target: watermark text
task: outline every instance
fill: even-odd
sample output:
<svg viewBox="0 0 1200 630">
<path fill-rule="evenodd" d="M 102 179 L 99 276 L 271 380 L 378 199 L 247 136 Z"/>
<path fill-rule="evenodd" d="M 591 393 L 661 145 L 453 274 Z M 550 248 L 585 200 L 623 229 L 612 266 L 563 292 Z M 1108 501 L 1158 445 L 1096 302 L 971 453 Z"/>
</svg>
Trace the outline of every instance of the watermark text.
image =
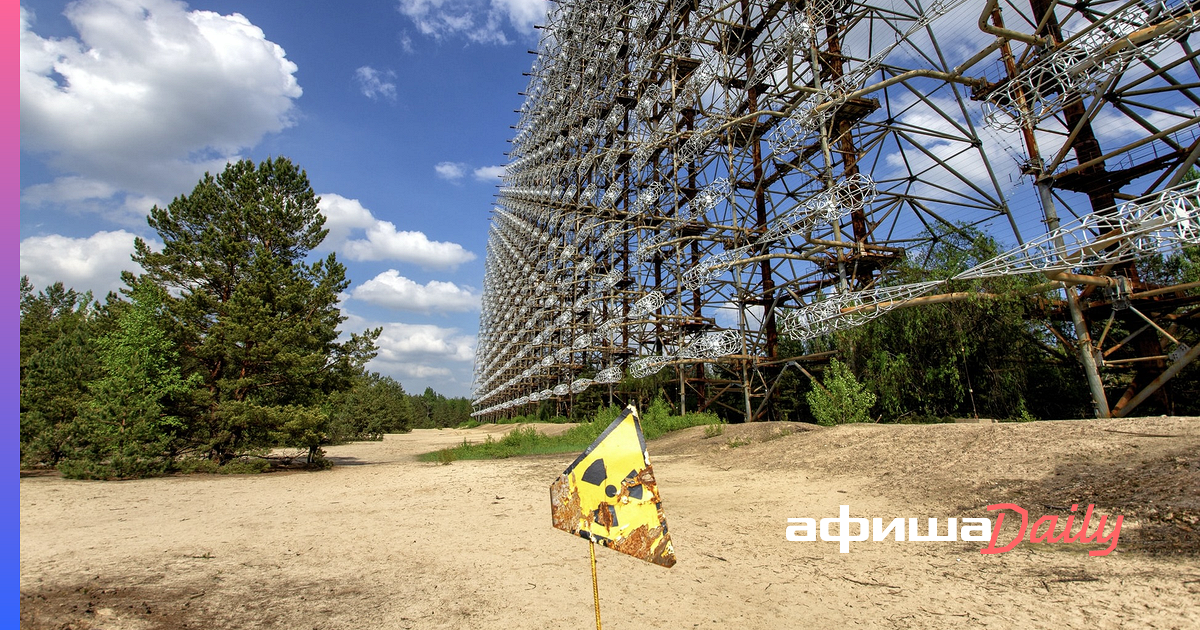
<svg viewBox="0 0 1200 630">
<path fill-rule="evenodd" d="M 937 518 L 895 518 L 886 522 L 880 518 L 851 518 L 849 505 L 841 505 L 839 516 L 832 518 L 789 518 L 785 533 L 786 540 L 800 542 L 819 540 L 839 543 L 840 553 L 849 553 L 851 542 L 882 541 L 890 539 L 900 542 L 986 542 L 980 553 L 995 554 L 1010 551 L 1024 540 L 1034 543 L 1059 543 L 1108 544 L 1107 548 L 1088 550 L 1090 556 L 1106 556 L 1116 548 L 1124 516 L 1116 516 L 1106 534 L 1108 515 L 1098 515 L 1093 530 L 1094 505 L 1088 504 L 1076 529 L 1077 504 L 1071 505 L 1070 514 L 1060 522 L 1059 515 L 1048 515 L 1038 518 L 1030 527 L 1028 511 L 1013 503 L 999 503 L 986 506 L 988 512 L 997 512 L 994 524 L 991 518 L 946 518 L 944 523 Z M 1014 536 L 1010 527 L 1006 530 L 1003 526 L 1008 511 L 1020 516 L 1020 523 Z M 999 544 L 1002 534 L 1012 535 L 1003 545 Z"/>
</svg>

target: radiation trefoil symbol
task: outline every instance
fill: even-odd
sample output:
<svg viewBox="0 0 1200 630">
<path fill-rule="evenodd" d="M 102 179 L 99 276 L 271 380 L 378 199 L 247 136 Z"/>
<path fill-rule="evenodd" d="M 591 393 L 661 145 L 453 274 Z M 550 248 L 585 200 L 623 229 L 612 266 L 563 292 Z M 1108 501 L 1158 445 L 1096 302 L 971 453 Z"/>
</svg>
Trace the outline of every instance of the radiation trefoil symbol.
<svg viewBox="0 0 1200 630">
<path fill-rule="evenodd" d="M 631 405 L 567 468 L 551 486 L 552 520 L 555 527 L 623 553 L 666 567 L 674 566 L 676 560 L 636 409 Z"/>
</svg>

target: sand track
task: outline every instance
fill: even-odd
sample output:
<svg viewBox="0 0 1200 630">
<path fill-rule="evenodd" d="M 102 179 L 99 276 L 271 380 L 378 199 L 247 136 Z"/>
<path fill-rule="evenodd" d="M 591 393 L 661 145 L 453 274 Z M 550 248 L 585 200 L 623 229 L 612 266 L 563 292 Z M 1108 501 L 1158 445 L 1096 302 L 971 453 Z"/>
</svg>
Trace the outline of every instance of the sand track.
<svg viewBox="0 0 1200 630">
<path fill-rule="evenodd" d="M 649 445 L 679 563 L 670 570 L 597 549 L 605 628 L 927 628 L 931 627 L 1196 628 L 1200 621 L 1200 421 L 1191 417 L 992 425 L 854 426 L 827 429 L 791 424 L 731 425 L 722 436 L 705 439 L 701 427 L 674 434 Z M 593 626 L 587 544 L 550 527 L 548 486 L 573 457 L 565 455 L 441 465 L 416 462 L 416 454 L 513 428 L 489 426 L 470 430 L 426 430 L 328 449 L 337 466 L 326 472 L 280 473 L 247 477 L 202 475 L 122 482 L 75 482 L 38 474 L 21 480 L 21 627 L 30 629 L 305 628 L 585 628 Z M 834 517 L 845 503 L 856 517 L 986 516 L 983 506 L 1004 500 L 1026 505 L 1035 516 L 1087 501 L 1127 519 L 1116 553 L 1092 558 L 1081 545 L 1024 544 L 1009 553 L 982 556 L 979 543 L 858 542 L 844 555 L 834 542 L 787 542 L 783 535 L 789 517 Z"/>
</svg>

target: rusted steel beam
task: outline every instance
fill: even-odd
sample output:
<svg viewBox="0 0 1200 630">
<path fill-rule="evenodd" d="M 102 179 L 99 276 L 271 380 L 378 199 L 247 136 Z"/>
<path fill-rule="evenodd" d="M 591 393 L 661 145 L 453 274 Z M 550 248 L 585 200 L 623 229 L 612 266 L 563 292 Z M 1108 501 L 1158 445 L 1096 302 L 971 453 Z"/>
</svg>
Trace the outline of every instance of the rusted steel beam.
<svg viewBox="0 0 1200 630">
<path fill-rule="evenodd" d="M 1170 366 L 1136 395 L 1129 399 L 1120 401 L 1115 405 L 1112 413 L 1112 417 L 1125 417 L 1140 404 L 1156 392 L 1200 355 L 1200 343 L 1191 348 L 1177 361 Z"/>
</svg>

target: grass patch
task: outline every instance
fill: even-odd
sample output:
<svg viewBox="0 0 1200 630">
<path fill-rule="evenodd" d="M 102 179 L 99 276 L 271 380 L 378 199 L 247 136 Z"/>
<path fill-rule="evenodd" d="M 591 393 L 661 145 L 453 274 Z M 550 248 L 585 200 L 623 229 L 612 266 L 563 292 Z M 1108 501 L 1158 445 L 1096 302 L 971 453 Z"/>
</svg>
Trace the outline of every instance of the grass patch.
<svg viewBox="0 0 1200 630">
<path fill-rule="evenodd" d="M 418 458 L 422 461 L 448 463 L 455 460 L 498 459 L 527 455 L 550 454 L 582 451 L 596 439 L 599 435 L 623 411 L 620 407 L 612 406 L 599 411 L 592 422 L 580 424 L 557 436 L 544 435 L 531 426 L 515 429 L 497 440 L 489 436 L 481 443 L 464 443 L 454 447 L 423 454 Z M 647 440 L 653 440 L 670 432 L 694 426 L 719 424 L 721 420 L 714 415 L 706 413 L 691 413 L 681 416 L 672 416 L 665 402 L 656 399 L 641 417 L 642 430 Z"/>
<path fill-rule="evenodd" d="M 453 447 L 448 447 L 433 453 L 437 462 L 443 465 L 448 465 L 454 461 L 456 457 Z M 464 445 L 468 444 L 464 439 Z"/>
</svg>

